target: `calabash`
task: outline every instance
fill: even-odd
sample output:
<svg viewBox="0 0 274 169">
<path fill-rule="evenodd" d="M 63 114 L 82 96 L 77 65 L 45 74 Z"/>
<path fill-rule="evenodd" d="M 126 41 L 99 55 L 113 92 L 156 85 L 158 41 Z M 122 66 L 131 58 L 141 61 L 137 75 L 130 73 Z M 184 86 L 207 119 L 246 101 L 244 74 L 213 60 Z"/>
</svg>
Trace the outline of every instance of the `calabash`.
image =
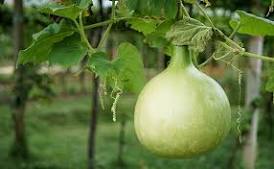
<svg viewBox="0 0 274 169">
<path fill-rule="evenodd" d="M 136 133 L 139 140 L 148 150 L 160 156 L 171 158 L 187 158 L 202 154 L 211 150 L 218 146 L 229 132 L 231 123 L 231 111 L 228 99 L 223 89 L 217 82 L 194 67 L 192 63 L 187 49 L 180 47 L 176 47 L 175 53 L 168 68 L 164 71 L 152 79 L 143 89 L 138 98 L 135 109 L 134 121 Z"/>
</svg>

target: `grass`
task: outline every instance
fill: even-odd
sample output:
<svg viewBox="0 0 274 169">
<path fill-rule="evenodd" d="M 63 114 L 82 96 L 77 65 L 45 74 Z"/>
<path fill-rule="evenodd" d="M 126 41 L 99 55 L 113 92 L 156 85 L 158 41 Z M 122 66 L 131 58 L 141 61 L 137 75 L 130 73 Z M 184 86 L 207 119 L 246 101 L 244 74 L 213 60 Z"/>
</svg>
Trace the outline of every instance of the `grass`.
<svg viewBox="0 0 274 169">
<path fill-rule="evenodd" d="M 87 162 L 87 141 L 90 104 L 90 98 L 82 95 L 76 97 L 56 98 L 50 103 L 33 102 L 29 104 L 26 114 L 27 131 L 28 141 L 31 153 L 31 159 L 27 161 L 15 161 L 9 158 L 8 154 L 13 138 L 11 128 L 10 110 L 7 105 L 0 105 L 0 169 L 85 169 Z M 133 127 L 132 118 L 132 114 L 135 98 L 127 96 L 120 101 L 120 112 L 124 114 L 129 114 L 130 119 L 127 123 L 125 152 L 123 157 L 126 164 L 125 168 L 130 169 L 222 169 L 226 169 L 228 158 L 230 154 L 231 144 L 234 137 L 230 136 L 215 150 L 202 156 L 191 159 L 183 160 L 174 160 L 162 159 L 151 154 L 140 145 L 136 138 Z M 113 123 L 111 115 L 109 108 L 100 112 L 96 144 L 96 153 L 97 169 L 121 169 L 117 165 L 119 122 Z M 273 169 L 274 163 L 274 154 L 270 151 L 274 149 L 273 142 L 267 140 L 264 136 L 259 136 L 259 154 L 257 164 L 257 169 Z M 237 165 L 237 169 L 242 168 L 240 159 L 241 153 L 236 153 Z M 118 114 L 118 120 L 123 115 Z"/>
</svg>

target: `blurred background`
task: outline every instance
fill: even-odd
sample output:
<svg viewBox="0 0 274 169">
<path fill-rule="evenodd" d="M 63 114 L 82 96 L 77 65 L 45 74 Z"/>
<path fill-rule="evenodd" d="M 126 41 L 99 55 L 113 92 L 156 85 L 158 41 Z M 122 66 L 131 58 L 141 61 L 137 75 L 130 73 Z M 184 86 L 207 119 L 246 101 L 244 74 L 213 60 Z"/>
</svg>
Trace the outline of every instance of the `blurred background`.
<svg viewBox="0 0 274 169">
<path fill-rule="evenodd" d="M 38 32 L 58 18 L 39 13 L 37 8 L 44 3 L 48 3 L 48 0 L 0 0 L 0 31 L 0 169 L 106 169 L 256 169 L 274 169 L 274 148 L 273 127 L 274 117 L 273 94 L 265 90 L 265 81 L 269 74 L 266 68 L 273 65 L 256 60 L 251 60 L 239 58 L 230 62 L 222 62 L 210 61 L 202 70 L 215 79 L 223 86 L 231 102 L 233 112 L 233 127 L 229 135 L 218 148 L 204 155 L 190 159 L 178 160 L 162 159 L 150 153 L 141 146 L 136 137 L 133 126 L 133 115 L 135 102 L 137 96 L 126 92 L 118 103 L 117 123 L 112 121 L 112 114 L 110 110 L 112 102 L 111 98 L 102 94 L 102 86 L 94 75 L 84 71 L 79 73 L 80 66 L 67 68 L 43 65 L 35 66 L 27 65 L 15 70 L 18 51 L 30 45 L 32 38 L 32 34 Z M 144 41 L 143 36 L 139 33 L 130 29 L 126 23 L 120 23 L 115 26 L 107 43 L 106 48 L 110 56 L 115 53 L 118 45 L 124 41 L 129 41 L 137 46 L 142 54 L 147 81 L 164 69 L 168 63 L 169 57 L 164 55 L 162 50 L 149 47 Z M 231 1 L 214 0 L 208 11 L 217 27 L 229 34 L 233 31 L 229 26 L 229 22 L 235 10 L 240 9 L 265 17 L 271 0 Z M 236 34 L 235 39 L 242 42 L 244 46 L 253 52 L 270 56 L 274 56 L 274 39 L 270 37 L 250 37 Z M 103 20 L 109 16 L 111 2 L 107 0 L 94 0 L 93 14 L 89 21 L 95 23 Z M 92 44 L 96 45 L 102 34 L 102 28 L 88 32 Z M 208 44 L 208 49 L 199 58 L 200 64 L 210 56 L 213 44 Z M 197 10 L 190 6 L 186 6 L 193 16 L 203 21 L 203 17 L 199 16 Z M 267 19 L 274 19 L 273 13 Z M 100 105 L 103 99 L 105 107 Z"/>
</svg>

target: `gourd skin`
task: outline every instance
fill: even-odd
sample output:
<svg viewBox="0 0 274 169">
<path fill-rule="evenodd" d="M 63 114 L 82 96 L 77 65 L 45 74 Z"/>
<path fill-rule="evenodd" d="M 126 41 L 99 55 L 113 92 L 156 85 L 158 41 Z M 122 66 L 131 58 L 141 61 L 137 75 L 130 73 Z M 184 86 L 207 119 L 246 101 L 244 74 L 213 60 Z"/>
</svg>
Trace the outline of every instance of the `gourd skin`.
<svg viewBox="0 0 274 169">
<path fill-rule="evenodd" d="M 198 70 L 191 64 L 180 68 L 171 66 L 155 77 L 148 83 L 140 94 L 136 103 L 134 119 L 136 133 L 138 138 L 143 145 L 152 152 L 163 157 L 174 158 L 187 158 L 201 154 L 211 150 L 217 146 L 224 138 L 230 130 L 231 116 L 231 111 L 229 102 L 226 95 L 223 90 L 217 82 Z"/>
</svg>

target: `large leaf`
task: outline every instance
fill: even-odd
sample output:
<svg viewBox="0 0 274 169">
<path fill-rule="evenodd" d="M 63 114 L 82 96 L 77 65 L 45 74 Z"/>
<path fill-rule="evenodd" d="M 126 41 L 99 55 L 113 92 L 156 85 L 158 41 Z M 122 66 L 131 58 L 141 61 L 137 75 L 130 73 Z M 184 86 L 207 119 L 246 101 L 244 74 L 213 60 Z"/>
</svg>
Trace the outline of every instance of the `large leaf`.
<svg viewBox="0 0 274 169">
<path fill-rule="evenodd" d="M 208 42 L 212 38 L 213 34 L 213 28 L 206 26 L 202 23 L 199 21 L 195 19 L 185 17 L 184 19 L 177 22 L 172 26 L 170 31 L 166 34 L 167 39 L 171 41 L 173 45 L 187 45 L 192 49 L 198 52 L 202 52 L 205 48 Z"/>
<path fill-rule="evenodd" d="M 97 52 L 92 55 L 92 56 L 89 60 L 89 67 L 92 71 L 96 73 L 96 75 L 105 80 L 109 77 L 113 75 L 115 71 L 112 63 L 108 58 L 106 54 L 107 53 L 101 52 Z"/>
<path fill-rule="evenodd" d="M 131 18 L 128 22 L 131 26 L 131 28 L 146 35 L 155 31 L 156 29 L 157 21 L 153 19 L 136 18 L 132 19 Z"/>
<path fill-rule="evenodd" d="M 114 60 L 110 61 L 107 56 L 105 52 L 98 52 L 93 54 L 89 61 L 89 68 L 99 76 L 102 80 L 107 80 L 113 88 L 117 88 L 135 93 L 140 92 L 145 82 L 144 69 L 141 56 L 136 47 L 129 43 L 121 43 L 118 48 L 118 53 Z"/>
<path fill-rule="evenodd" d="M 86 10 L 92 2 L 91 0 L 80 0 L 78 3 L 78 1 L 66 4 L 56 3 L 49 3 L 41 8 L 41 12 L 50 14 L 62 17 L 68 18 L 73 20 L 77 18 L 79 16 L 80 12 L 82 12 Z"/>
<path fill-rule="evenodd" d="M 58 23 L 60 24 L 54 23 L 52 24 L 47 27 L 40 32 L 34 35 L 33 38 L 34 39 L 32 43 L 27 49 L 21 51 L 20 50 L 18 63 L 24 64 L 29 62 L 37 64 L 48 60 L 48 57 L 52 49 L 52 46 L 56 43 L 61 41 L 66 37 L 71 36 L 74 32 L 74 31 L 69 25 L 64 22 Z"/>
<path fill-rule="evenodd" d="M 237 13 L 240 17 L 239 20 L 234 19 L 230 21 L 230 24 L 233 29 L 236 29 L 237 25 L 240 24 L 240 27 L 238 31 L 239 33 L 246 34 L 254 36 L 274 36 L 274 22 L 270 20 L 248 13 L 244 11 L 237 11 Z"/>
<path fill-rule="evenodd" d="M 79 34 L 75 34 L 71 36 L 64 39 L 64 40 L 53 45 L 52 50 L 49 55 L 49 60 L 51 64 L 59 64 L 63 66 L 68 67 L 79 63 L 87 53 L 87 49 L 88 50 L 85 44 L 81 42 L 81 38 L 80 38 Z"/>
<path fill-rule="evenodd" d="M 93 3 L 92 0 L 77 0 L 78 4 L 77 2 L 78 7 L 85 10 Z"/>
<path fill-rule="evenodd" d="M 125 0 L 125 2 L 129 9 L 135 11 L 136 14 L 146 16 L 163 16 L 169 18 L 175 18 L 177 11 L 177 0 Z"/>
<path fill-rule="evenodd" d="M 141 56 L 136 47 L 129 43 L 122 43 L 118 48 L 118 56 L 113 62 L 114 68 L 116 69 L 119 82 L 123 89 L 136 93 L 140 92 L 140 91 L 143 87 L 145 82 L 144 69 L 144 68 Z"/>
<path fill-rule="evenodd" d="M 166 36 L 166 34 L 170 29 L 173 23 L 173 21 L 171 20 L 165 20 L 165 21 L 158 25 L 154 32 L 151 33 L 147 35 L 145 39 L 146 43 L 148 43 L 151 47 L 158 48 L 163 48 L 167 46 L 168 46 L 169 43 L 165 36 Z"/>
</svg>

